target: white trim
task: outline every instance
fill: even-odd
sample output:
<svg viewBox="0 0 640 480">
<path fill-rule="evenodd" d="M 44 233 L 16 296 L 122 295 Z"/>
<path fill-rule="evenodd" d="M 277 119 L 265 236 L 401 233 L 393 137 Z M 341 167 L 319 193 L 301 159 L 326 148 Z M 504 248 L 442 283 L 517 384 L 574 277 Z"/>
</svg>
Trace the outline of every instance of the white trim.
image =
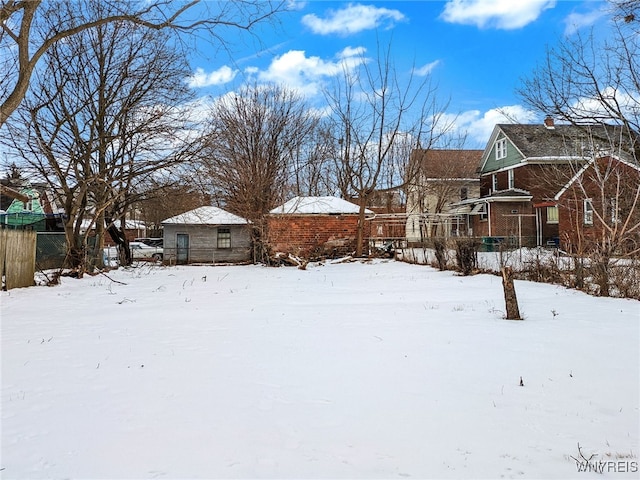
<svg viewBox="0 0 640 480">
<path fill-rule="evenodd" d="M 433 178 L 429 177 L 431 178 L 425 178 L 421 180 L 425 182 L 430 181 L 449 181 L 468 182 L 479 182 L 481 178 L 457 178 L 459 177 L 451 178 L 439 178 L 437 177 Z"/>
<path fill-rule="evenodd" d="M 511 202 L 516 201 L 527 202 L 532 200 L 534 196 L 528 195 L 526 196 L 514 196 L 492 197 L 486 197 L 482 199 L 484 201 L 488 203 L 497 202 Z"/>
<path fill-rule="evenodd" d="M 586 156 L 542 156 L 540 157 L 527 157 L 522 160 L 522 163 L 535 163 L 533 164 L 542 163 L 553 163 L 568 162 L 583 161 L 587 161 L 592 157 Z"/>
<path fill-rule="evenodd" d="M 570 179 L 554 197 L 554 201 L 559 201 L 561 197 L 577 179 L 583 175 L 586 170 L 590 167 L 594 160 L 595 159 L 591 159 Z"/>
</svg>

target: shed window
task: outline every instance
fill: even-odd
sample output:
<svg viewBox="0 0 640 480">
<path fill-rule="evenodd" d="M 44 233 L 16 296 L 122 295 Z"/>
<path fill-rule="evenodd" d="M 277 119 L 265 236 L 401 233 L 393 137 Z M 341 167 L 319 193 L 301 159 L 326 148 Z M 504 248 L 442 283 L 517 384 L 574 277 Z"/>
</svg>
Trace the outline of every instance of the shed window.
<svg viewBox="0 0 640 480">
<path fill-rule="evenodd" d="M 461 187 L 460 192 L 460 200 L 463 201 L 467 199 L 468 197 L 468 188 L 466 187 Z"/>
<path fill-rule="evenodd" d="M 217 233 L 217 248 L 220 249 L 227 248 L 231 248 L 231 233 L 229 228 L 218 228 Z"/>
<path fill-rule="evenodd" d="M 547 224 L 555 224 L 559 223 L 559 219 L 558 208 L 557 206 L 548 206 L 550 207 L 546 207 L 546 212 Z"/>
</svg>

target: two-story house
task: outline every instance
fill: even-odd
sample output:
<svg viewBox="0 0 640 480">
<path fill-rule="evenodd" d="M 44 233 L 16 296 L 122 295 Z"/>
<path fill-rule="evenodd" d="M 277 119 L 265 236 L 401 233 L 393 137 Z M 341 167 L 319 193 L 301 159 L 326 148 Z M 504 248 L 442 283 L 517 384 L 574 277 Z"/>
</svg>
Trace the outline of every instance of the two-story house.
<svg viewBox="0 0 640 480">
<path fill-rule="evenodd" d="M 468 214 L 471 208 L 467 205 L 458 206 L 459 202 L 480 197 L 480 179 L 476 171 L 483 152 L 482 150 L 443 149 L 417 149 L 412 152 L 410 162 L 417 167 L 417 175 L 407 186 L 406 231 L 407 242 L 418 243 L 429 237 L 446 237 L 472 234 Z"/>
<path fill-rule="evenodd" d="M 480 198 L 459 203 L 471 206 L 470 216 L 474 234 L 490 241 L 502 241 L 506 239 L 517 246 L 558 245 L 562 236 L 559 209 L 560 192 L 582 171 L 597 158 L 603 157 L 614 150 L 623 156 L 630 148 L 631 143 L 622 135 L 620 127 L 609 125 L 557 125 L 548 116 L 542 124 L 499 124 L 495 126 L 484 151 L 479 165 L 480 185 Z"/>
</svg>

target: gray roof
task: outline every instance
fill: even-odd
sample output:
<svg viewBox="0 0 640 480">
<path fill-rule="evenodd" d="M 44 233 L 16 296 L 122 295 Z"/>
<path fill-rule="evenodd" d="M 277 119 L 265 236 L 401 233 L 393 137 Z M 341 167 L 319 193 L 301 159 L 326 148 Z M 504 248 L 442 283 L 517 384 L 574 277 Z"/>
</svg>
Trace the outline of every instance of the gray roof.
<svg viewBox="0 0 640 480">
<path fill-rule="evenodd" d="M 597 147 L 610 151 L 615 150 L 620 145 L 621 127 L 612 125 L 575 125 L 557 124 L 551 129 L 542 124 L 500 124 L 497 125 L 526 158 L 554 157 L 563 156 L 589 156 L 592 148 Z M 630 150 L 630 142 L 626 141 L 623 145 L 623 150 Z M 582 152 L 581 147 L 587 150 Z"/>
</svg>

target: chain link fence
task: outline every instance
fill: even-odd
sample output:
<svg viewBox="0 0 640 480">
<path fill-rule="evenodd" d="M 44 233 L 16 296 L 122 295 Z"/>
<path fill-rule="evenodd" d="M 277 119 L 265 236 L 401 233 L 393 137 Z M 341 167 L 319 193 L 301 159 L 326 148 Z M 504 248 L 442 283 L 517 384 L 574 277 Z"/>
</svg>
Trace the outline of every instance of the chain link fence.
<svg viewBox="0 0 640 480">
<path fill-rule="evenodd" d="M 36 265 L 39 270 L 62 268 L 66 260 L 67 246 L 65 235 L 63 232 L 38 232 L 36 246 Z"/>
</svg>

